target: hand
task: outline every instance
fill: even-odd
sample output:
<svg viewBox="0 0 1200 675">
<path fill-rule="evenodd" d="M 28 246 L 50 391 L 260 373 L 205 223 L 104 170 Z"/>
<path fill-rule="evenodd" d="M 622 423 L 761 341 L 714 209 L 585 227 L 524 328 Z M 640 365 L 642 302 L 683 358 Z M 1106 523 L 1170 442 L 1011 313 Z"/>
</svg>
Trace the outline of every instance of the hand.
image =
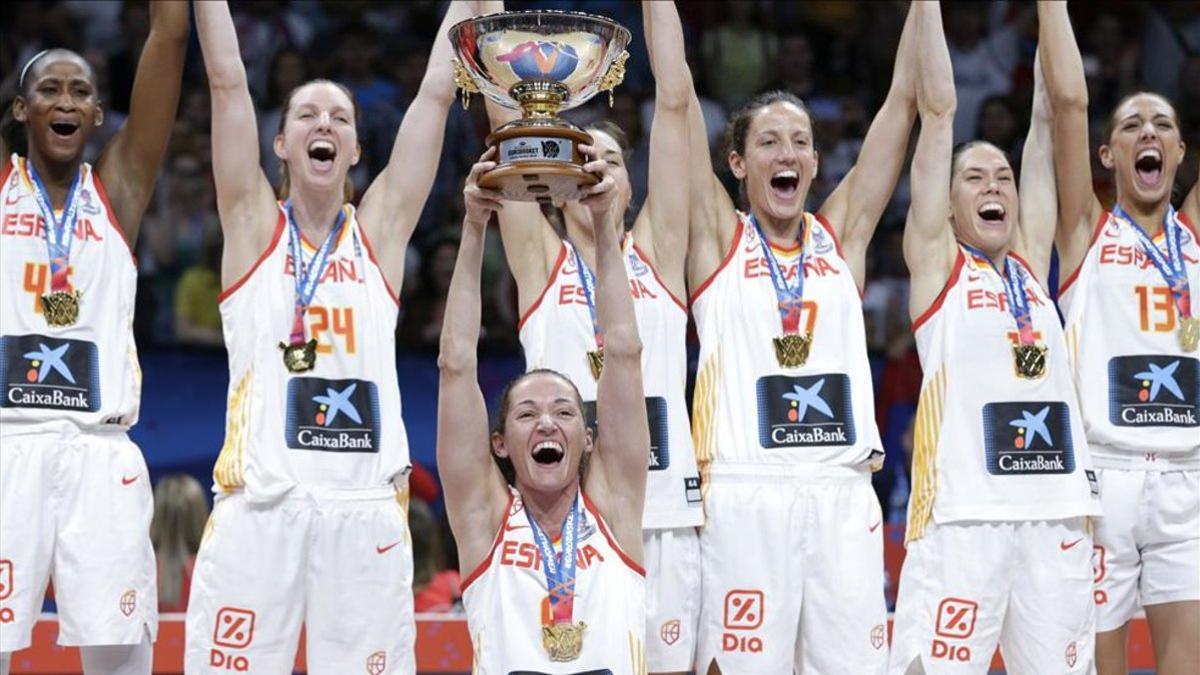
<svg viewBox="0 0 1200 675">
<path fill-rule="evenodd" d="M 599 183 L 582 189 L 583 197 L 579 203 L 588 208 L 592 215 L 594 228 L 609 224 L 615 204 L 616 189 L 615 180 L 609 172 L 608 162 L 599 158 L 599 151 L 592 145 L 579 145 L 579 150 L 590 160 L 583 165 L 583 170 L 596 175 L 601 179 Z"/>
<path fill-rule="evenodd" d="M 463 193 L 465 210 L 464 225 L 485 226 L 494 211 L 498 211 L 503 208 L 502 195 L 498 190 L 481 187 L 478 183 L 480 176 L 496 167 L 497 163 L 491 159 L 497 153 L 494 147 L 488 149 L 473 166 L 467 178 Z"/>
</svg>

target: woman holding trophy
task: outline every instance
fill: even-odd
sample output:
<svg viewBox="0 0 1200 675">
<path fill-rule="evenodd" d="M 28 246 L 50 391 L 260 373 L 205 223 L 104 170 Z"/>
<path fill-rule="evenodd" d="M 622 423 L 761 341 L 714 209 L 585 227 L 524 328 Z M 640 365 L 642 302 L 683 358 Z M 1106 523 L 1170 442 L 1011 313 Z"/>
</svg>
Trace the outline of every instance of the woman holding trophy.
<svg viewBox="0 0 1200 675">
<path fill-rule="evenodd" d="M 218 496 L 195 567 L 188 613 L 185 665 L 188 672 L 238 671 L 290 673 L 302 622 L 307 625 L 307 661 L 311 673 L 414 672 L 411 545 L 406 520 L 408 454 L 395 366 L 394 331 L 406 247 L 435 175 L 446 116 L 455 94 L 447 43 L 435 40 L 425 78 L 400 127 L 389 163 L 354 208 L 347 175 L 359 158 L 355 103 L 346 88 L 326 80 L 309 81 L 289 93 L 273 147 L 285 170 L 280 202 L 259 166 L 257 127 L 232 17 L 225 1 L 196 3 L 197 24 L 212 98 L 213 162 L 224 243 L 220 305 L 231 369 L 225 442 L 213 472 Z M 469 3 L 451 3 L 444 28 L 470 15 Z"/>
<path fill-rule="evenodd" d="M 702 596 L 697 667 L 702 672 L 790 673 L 797 671 L 880 673 L 887 667 L 881 510 L 870 483 L 870 472 L 882 464 L 882 447 L 875 421 L 860 297 L 867 246 L 900 172 L 915 113 L 916 38 L 910 11 L 899 46 L 891 89 L 868 132 L 858 162 L 817 213 L 805 213 L 806 194 L 819 165 L 809 116 L 801 100 L 786 92 L 773 92 L 757 98 L 731 118 L 729 162 L 750 212 L 740 214 L 712 170 L 707 152 L 691 152 L 688 163 L 690 230 L 686 276 L 702 345 L 692 413 L 694 440 L 703 480 L 707 521 L 701 533 Z M 670 45 L 659 40 L 660 25 L 650 27 L 656 63 L 685 63 L 682 35 L 672 31 Z M 690 87 L 685 69 L 656 69 L 659 91 Z M 692 127 L 702 129 L 698 107 L 691 106 Z"/>
<path fill-rule="evenodd" d="M 80 646 L 83 669 L 88 674 L 142 675 L 150 673 L 157 618 L 154 550 L 147 532 L 153 514 L 151 488 L 143 455 L 127 434 L 139 415 L 141 375 L 132 327 L 138 273 L 132 253 L 173 128 L 183 72 L 188 31 L 188 2 L 158 2 L 150 4 L 148 33 L 137 66 L 127 119 L 93 165 L 84 161 L 85 147 L 105 119 L 96 74 L 83 56 L 66 49 L 49 49 L 33 55 L 15 75 L 17 94 L 11 108 L 12 122 L 0 144 L 0 298 L 0 370 L 5 376 L 0 421 L 0 674 L 8 674 L 11 652 L 28 647 L 50 578 L 55 586 L 60 620 L 59 644 Z"/>
<path fill-rule="evenodd" d="M 1144 607 L 1160 672 L 1200 672 L 1195 636 L 1200 632 L 1200 305 L 1195 298 L 1200 285 L 1200 186 L 1193 186 L 1177 211 L 1171 204 L 1172 189 L 1186 150 L 1176 109 L 1161 95 L 1141 91 L 1122 99 L 1111 113 L 1099 152 L 1100 163 L 1115 176 L 1116 204 L 1106 210 L 1093 190 L 1088 124 L 1088 89 L 1083 65 L 1064 4 L 1039 2 L 1040 52 L 1054 111 L 1055 157 L 1059 188 L 1059 228 L 1057 243 L 1063 277 L 1060 298 L 1088 442 L 1099 476 L 1105 516 L 1095 530 L 1096 667 L 1101 675 L 1127 672 L 1128 624 L 1139 606 Z"/>
<path fill-rule="evenodd" d="M 581 396 L 572 382 L 560 373 L 540 368 L 515 378 L 503 391 L 493 430 L 488 432 L 486 404 L 478 382 L 476 353 L 480 327 L 480 277 L 484 230 L 493 210 L 502 209 L 500 192 L 478 186 L 480 175 L 495 168 L 495 149 L 488 150 L 467 178 L 462 242 L 449 292 L 441 339 L 437 455 L 463 575 L 463 598 L 474 648 L 475 673 L 523 672 L 644 674 L 644 580 L 641 521 L 650 443 L 642 389 L 641 344 L 618 239 L 615 180 L 598 148 L 582 146 L 590 161 L 582 166 L 602 179 L 585 189 L 581 206 L 589 211 L 595 224 L 596 263 L 595 310 L 605 347 L 605 360 L 597 382 L 596 433 L 589 429 Z"/>
<path fill-rule="evenodd" d="M 699 485 L 691 439 L 685 394 L 687 310 L 684 304 L 688 193 L 677 184 L 686 173 L 691 136 L 698 136 L 698 153 L 708 153 L 702 123 L 697 134 L 690 134 L 687 114 L 690 90 L 683 86 L 665 92 L 664 84 L 689 81 L 683 59 L 654 60 L 652 67 L 680 69 L 679 75 L 660 79 L 650 140 L 649 198 L 628 231 L 624 226 L 633 193 L 627 170 L 628 144 L 621 129 L 609 121 L 586 127 L 614 183 L 617 217 L 609 224 L 618 240 L 643 346 L 642 371 L 651 441 L 643 519 L 646 568 L 646 661 L 650 673 L 690 671 L 694 654 L 700 589 L 698 540 L 695 528 L 703 522 Z M 521 315 L 519 329 L 527 370 L 550 369 L 565 375 L 580 392 L 589 421 L 593 425 L 602 353 L 607 352 L 596 318 L 597 221 L 582 203 L 560 198 L 531 202 L 508 200 L 498 216 L 505 252 L 517 284 Z M 672 2 L 644 2 L 643 9 L 651 51 L 655 49 L 650 26 L 681 41 L 682 31 Z M 516 119 L 516 113 L 489 101 L 488 109 L 494 126 Z M 484 11 L 501 11 L 502 2 L 483 2 Z M 507 64 L 503 55 L 491 62 L 485 55 L 479 62 Z M 510 125 L 504 125 L 494 134 L 499 138 Z"/>
</svg>

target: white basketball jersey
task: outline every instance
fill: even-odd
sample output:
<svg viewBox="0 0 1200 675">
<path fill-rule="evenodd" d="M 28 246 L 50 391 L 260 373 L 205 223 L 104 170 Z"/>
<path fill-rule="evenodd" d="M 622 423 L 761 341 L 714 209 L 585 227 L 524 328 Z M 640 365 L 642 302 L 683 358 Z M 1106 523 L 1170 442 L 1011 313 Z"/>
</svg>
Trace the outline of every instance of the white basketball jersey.
<svg viewBox="0 0 1200 675">
<path fill-rule="evenodd" d="M 292 326 L 296 288 L 285 213 L 281 204 L 273 239 L 249 273 L 222 293 L 220 308 L 231 370 L 225 441 L 214 470 L 215 488 L 222 491 L 243 489 L 251 500 L 273 500 L 296 485 L 342 488 L 383 487 L 410 467 L 397 378 L 394 335 L 399 303 L 387 284 L 351 207 L 346 205 L 346 222 L 328 257 L 328 262 L 305 317 L 305 339 L 317 339 L 317 357 L 314 370 L 294 375 L 285 368 L 279 343 L 288 339 Z M 316 248 L 303 240 L 305 265 Z"/>
<path fill-rule="evenodd" d="M 622 251 L 630 286 L 639 333 L 643 345 L 642 360 L 643 383 L 651 438 L 651 453 L 643 519 L 644 529 L 699 526 L 703 521 L 699 482 L 685 398 L 687 310 L 667 289 L 630 234 L 623 241 Z M 588 364 L 587 353 L 596 349 L 594 331 L 572 244 L 563 240 L 556 263 L 541 297 L 527 310 L 518 328 L 528 369 L 547 368 L 563 374 L 577 386 L 584 401 L 588 421 L 594 431 L 597 384 Z"/>
<path fill-rule="evenodd" d="M 1062 332 L 1056 309 L 1023 260 L 1010 254 L 1007 265 L 1020 265 L 1036 339 L 1048 348 L 1044 375 L 1035 379 L 1018 377 L 1011 348 L 1017 344 L 1017 331 L 1003 280 L 987 260 L 960 248 L 954 267 L 940 296 L 913 325 L 924 376 L 914 428 L 913 487 L 909 510 L 908 540 L 920 538 L 931 514 L 936 523 L 970 520 L 999 521 L 1049 520 L 1100 514 L 1099 501 Z"/>
<path fill-rule="evenodd" d="M 541 556 L 519 494 L 511 487 L 510 504 L 488 557 L 462 581 L 463 600 L 474 650 L 474 673 L 481 675 L 521 673 L 566 674 L 598 672 L 610 675 L 644 675 L 646 671 L 643 642 L 645 634 L 645 571 L 619 548 L 606 523 L 585 494 L 577 544 L 575 592 L 572 621 L 585 623 L 582 654 L 574 662 L 552 662 L 542 644 L 542 626 L 552 622 L 546 577 L 541 564 Z M 556 554 L 561 555 L 560 541 L 554 540 Z"/>
<path fill-rule="evenodd" d="M 1087 434 L 1097 466 L 1104 468 L 1148 467 L 1200 469 L 1200 352 L 1184 352 L 1178 339 L 1178 312 L 1167 284 L 1144 250 L 1133 225 L 1107 211 L 1097 224 L 1090 247 L 1078 271 L 1064 282 L 1059 300 L 1066 319 L 1066 333 Z M 1181 214 L 1180 242 L 1190 286 L 1192 316 L 1200 315 L 1200 249 L 1194 224 L 1187 223 Z M 1165 251 L 1162 231 L 1153 242 Z"/>
<path fill-rule="evenodd" d="M 84 430 L 127 429 L 137 422 L 142 378 L 132 331 L 136 286 L 136 263 L 100 181 L 89 164 L 83 164 L 68 272 L 71 289 L 81 292 L 78 320 L 68 327 L 49 326 L 43 313 L 41 296 L 51 290 L 45 223 L 36 199 L 27 160 L 14 154 L 0 173 L 0 262 L 3 272 L 0 318 L 0 370 L 4 389 L 0 407 L 0 421 L 5 433 L 27 433 L 38 426 L 69 422 Z"/>
<path fill-rule="evenodd" d="M 776 357 L 773 339 L 783 334 L 777 296 L 757 231 L 742 213 L 730 247 L 719 269 L 693 293 L 692 305 L 700 339 L 700 354 L 693 406 L 694 441 L 703 476 L 714 466 L 772 475 L 790 466 L 801 472 L 806 464 L 878 468 L 882 463 L 882 445 L 875 421 L 872 378 L 867 356 L 861 297 L 831 227 L 816 216 L 805 213 L 807 241 L 789 250 L 771 246 L 786 281 L 794 287 L 802 251 L 806 251 L 800 332 L 812 331 L 813 341 L 806 363 L 797 368 L 783 368 Z"/>
</svg>

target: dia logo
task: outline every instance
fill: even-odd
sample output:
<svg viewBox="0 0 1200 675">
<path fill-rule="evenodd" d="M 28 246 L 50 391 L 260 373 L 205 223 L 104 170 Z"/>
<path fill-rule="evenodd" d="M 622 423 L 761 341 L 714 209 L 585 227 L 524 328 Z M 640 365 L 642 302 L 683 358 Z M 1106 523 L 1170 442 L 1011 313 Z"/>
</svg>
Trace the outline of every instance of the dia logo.
<svg viewBox="0 0 1200 675">
<path fill-rule="evenodd" d="M 793 377 L 777 375 L 760 378 L 756 385 L 759 417 L 759 442 L 765 448 L 852 445 L 855 441 L 850 382 L 845 374 L 828 374 L 824 375 Z"/>
<path fill-rule="evenodd" d="M 341 452 L 378 452 L 380 428 L 379 403 L 374 382 L 359 380 L 327 380 L 320 378 L 297 377 L 289 381 L 285 438 L 288 447 L 296 449 Z"/>
</svg>

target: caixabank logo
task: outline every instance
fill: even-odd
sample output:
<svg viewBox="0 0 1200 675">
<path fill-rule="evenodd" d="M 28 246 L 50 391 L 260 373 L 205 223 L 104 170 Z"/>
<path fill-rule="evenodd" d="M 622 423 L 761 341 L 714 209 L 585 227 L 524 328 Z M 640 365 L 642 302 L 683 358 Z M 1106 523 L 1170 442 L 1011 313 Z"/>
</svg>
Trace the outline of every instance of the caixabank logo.
<svg viewBox="0 0 1200 675">
<path fill-rule="evenodd" d="M 668 430 L 668 413 L 665 398 L 661 397 L 649 397 L 645 399 L 650 438 L 650 454 L 649 471 L 656 471 L 666 470 L 670 465 L 670 452 Z M 595 401 L 584 401 L 584 408 L 585 418 L 595 440 L 597 432 L 596 407 Z"/>
<path fill-rule="evenodd" d="M 1075 463 L 1069 419 L 1069 408 L 1064 402 L 1000 402 L 986 404 L 983 409 L 983 425 L 987 471 L 994 475 L 1061 474 L 1074 472 Z"/>
<path fill-rule="evenodd" d="M 0 341 L 0 370 L 4 377 L 4 393 L 0 407 L 49 409 L 88 412 L 99 410 L 101 403 L 99 377 L 98 352 L 94 343 L 81 340 L 54 338 L 33 334 L 17 336 L 4 336 Z"/>
<path fill-rule="evenodd" d="M 821 375 L 792 377 L 779 375 L 761 377 L 757 383 L 757 398 L 759 422 L 759 442 L 765 448 L 829 446 L 852 445 L 856 441 L 849 378 L 843 374 L 825 374 Z"/>
<path fill-rule="evenodd" d="M 1112 358 L 1109 362 L 1109 420 L 1115 426 L 1138 427 L 1166 426 L 1171 427 L 1200 427 L 1200 360 L 1181 356 L 1138 355 Z"/>
<path fill-rule="evenodd" d="M 372 382 L 354 379 L 328 380 L 320 378 L 299 377 L 290 380 L 288 387 L 285 441 L 288 447 L 296 449 L 337 452 L 353 452 L 378 453 L 380 440 L 380 414 L 376 385 Z"/>
</svg>

